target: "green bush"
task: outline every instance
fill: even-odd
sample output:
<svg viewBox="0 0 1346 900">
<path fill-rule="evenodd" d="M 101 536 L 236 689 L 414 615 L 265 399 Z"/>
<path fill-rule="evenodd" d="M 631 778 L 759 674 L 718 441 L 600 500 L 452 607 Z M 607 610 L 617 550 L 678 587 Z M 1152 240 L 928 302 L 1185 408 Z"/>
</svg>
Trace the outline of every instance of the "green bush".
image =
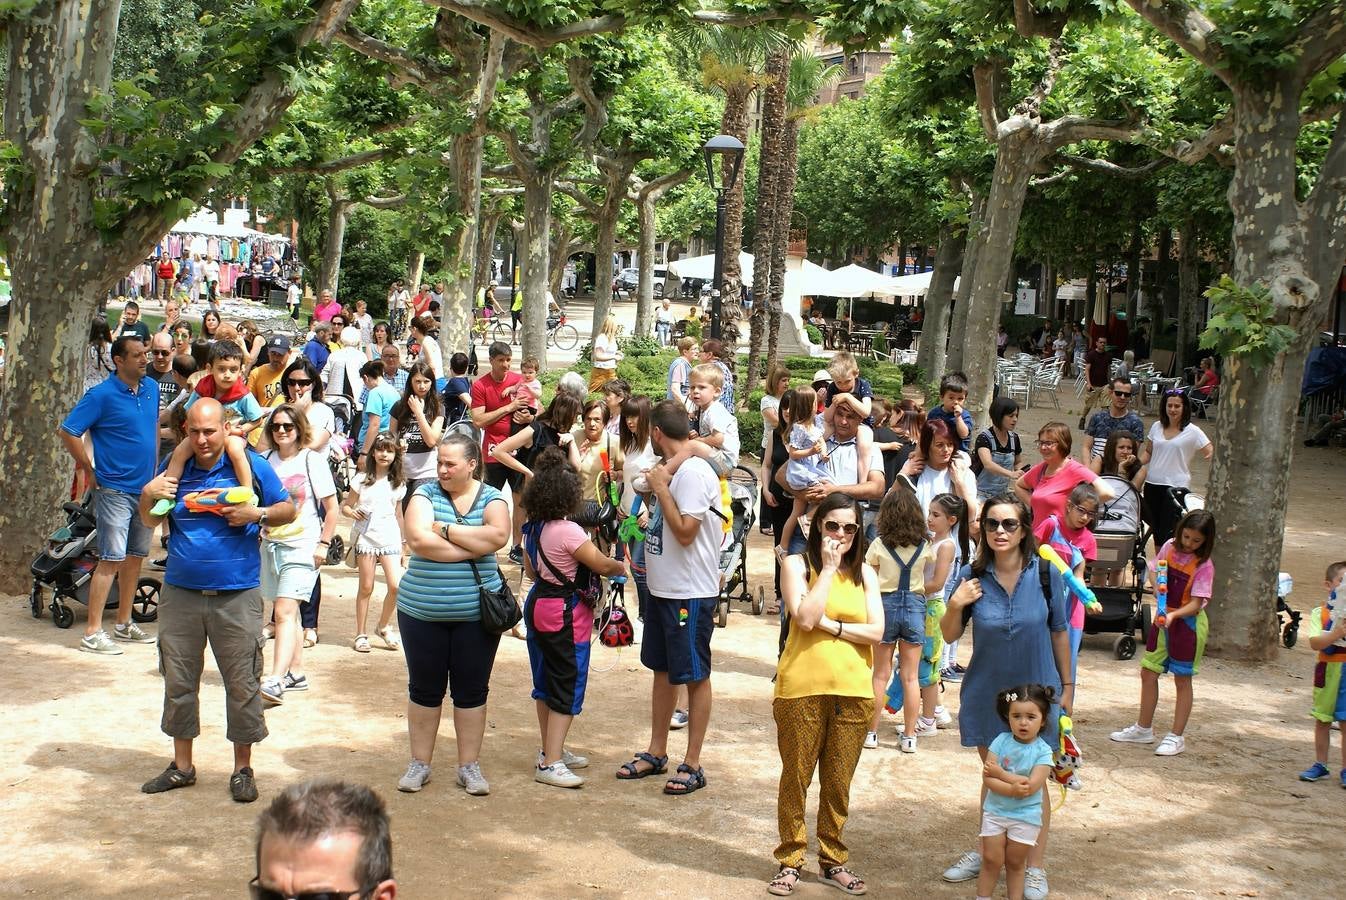
<svg viewBox="0 0 1346 900">
<path fill-rule="evenodd" d="M 888 345 L 886 336 L 881 333 L 874 337 L 872 344 L 873 350 L 877 353 L 884 354 L 888 354 Z"/>
<path fill-rule="evenodd" d="M 811 324 L 805 323 L 804 329 L 810 341 L 816 345 L 821 346 L 823 342 L 823 338 L 820 330 L 815 326 Z"/>
<path fill-rule="evenodd" d="M 703 333 L 702 326 L 699 320 L 691 320 L 686 322 L 685 333 L 686 336 L 695 338 L 699 340 Z"/>
<path fill-rule="evenodd" d="M 642 336 L 631 336 L 618 339 L 618 347 L 626 358 L 650 358 L 659 355 L 664 349 L 654 337 L 647 335 Z"/>
<path fill-rule="evenodd" d="M 760 458 L 763 435 L 763 420 L 756 404 L 749 409 L 737 413 L 738 428 L 740 443 L 740 464 L 744 464 L 743 459 L 749 455 Z"/>
</svg>

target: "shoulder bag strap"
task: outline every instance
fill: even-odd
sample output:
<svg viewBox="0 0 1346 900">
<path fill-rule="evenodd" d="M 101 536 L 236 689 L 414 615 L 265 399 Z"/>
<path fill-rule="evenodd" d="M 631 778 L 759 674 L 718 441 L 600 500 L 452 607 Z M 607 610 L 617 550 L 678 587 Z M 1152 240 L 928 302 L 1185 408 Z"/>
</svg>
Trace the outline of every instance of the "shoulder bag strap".
<svg viewBox="0 0 1346 900">
<path fill-rule="evenodd" d="M 538 529 L 537 538 L 537 556 L 547 567 L 556 580 L 552 582 L 553 585 L 569 592 L 575 592 L 578 588 L 574 581 L 562 575 L 547 557 L 542 547 L 542 535 L 547 523 L 542 523 Z"/>
</svg>

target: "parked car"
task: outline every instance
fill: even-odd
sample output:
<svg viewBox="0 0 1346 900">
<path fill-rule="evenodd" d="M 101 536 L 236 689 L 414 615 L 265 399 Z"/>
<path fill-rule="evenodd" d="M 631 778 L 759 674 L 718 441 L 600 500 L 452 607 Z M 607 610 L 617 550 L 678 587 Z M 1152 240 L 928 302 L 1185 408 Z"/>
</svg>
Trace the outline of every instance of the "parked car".
<svg viewBox="0 0 1346 900">
<path fill-rule="evenodd" d="M 634 267 L 628 267 L 621 270 L 614 279 L 613 287 L 614 293 L 623 292 L 634 298 L 639 285 L 639 269 Z M 665 281 L 667 277 L 667 269 L 662 266 L 656 266 L 653 271 L 654 282 L 653 291 L 654 297 L 659 298 L 663 297 Z"/>
</svg>

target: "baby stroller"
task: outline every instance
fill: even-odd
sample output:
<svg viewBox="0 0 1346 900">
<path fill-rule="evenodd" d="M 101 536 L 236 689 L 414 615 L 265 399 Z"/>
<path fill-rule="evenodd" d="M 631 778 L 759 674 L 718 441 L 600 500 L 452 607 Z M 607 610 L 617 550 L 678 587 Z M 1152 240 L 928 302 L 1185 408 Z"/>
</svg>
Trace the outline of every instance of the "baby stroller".
<svg viewBox="0 0 1346 900">
<path fill-rule="evenodd" d="M 747 580 L 746 541 L 756 520 L 758 493 L 758 480 L 756 474 L 746 467 L 737 466 L 728 473 L 727 478 L 732 514 L 732 525 L 720 550 L 721 593 L 719 598 L 717 623 L 720 628 L 727 625 L 731 601 L 749 602 L 753 615 L 760 615 L 765 605 L 765 589 L 759 585 L 756 596 L 751 593 Z"/>
<path fill-rule="evenodd" d="M 330 394 L 324 396 L 324 401 L 334 414 L 335 420 L 335 426 L 334 435 L 355 434 L 358 430 L 358 424 L 353 397 L 342 394 Z"/>
<path fill-rule="evenodd" d="M 1293 579 L 1288 573 L 1281 572 L 1278 577 L 1276 610 L 1278 630 L 1281 630 L 1283 646 L 1288 649 L 1293 647 L 1297 641 L 1299 627 L 1302 614 L 1288 606 L 1287 599 L 1293 589 Z"/>
<path fill-rule="evenodd" d="M 49 536 L 47 547 L 36 555 L 30 565 L 33 583 L 30 595 L 30 609 L 34 618 L 41 618 L 44 601 L 43 589 L 53 591 L 49 607 L 54 625 L 64 629 L 72 626 L 75 614 L 67 604 L 73 600 L 87 605 L 90 579 L 98 562 L 96 522 L 92 508 L 92 493 L 88 493 L 82 503 L 67 502 L 61 507 L 67 515 L 67 523 Z M 156 579 L 146 577 L 138 580 L 132 608 L 132 619 L 140 624 L 157 620 L 158 599 L 161 583 Z M 118 604 L 118 586 L 114 578 L 105 608 L 116 608 Z"/>
<path fill-rule="evenodd" d="M 1143 549 L 1145 536 L 1141 515 L 1141 496 L 1128 480 L 1114 476 L 1102 476 L 1102 481 L 1114 492 L 1114 499 L 1102 505 L 1093 528 L 1097 544 L 1097 558 L 1086 574 L 1086 579 L 1115 582 L 1113 586 L 1094 586 L 1093 591 L 1103 609 L 1098 613 L 1086 611 L 1084 630 L 1087 634 L 1118 633 L 1113 648 L 1115 656 L 1122 661 L 1133 658 L 1137 649 L 1136 632 L 1144 641 L 1150 626 L 1150 609 L 1143 603 L 1146 563 Z"/>
</svg>

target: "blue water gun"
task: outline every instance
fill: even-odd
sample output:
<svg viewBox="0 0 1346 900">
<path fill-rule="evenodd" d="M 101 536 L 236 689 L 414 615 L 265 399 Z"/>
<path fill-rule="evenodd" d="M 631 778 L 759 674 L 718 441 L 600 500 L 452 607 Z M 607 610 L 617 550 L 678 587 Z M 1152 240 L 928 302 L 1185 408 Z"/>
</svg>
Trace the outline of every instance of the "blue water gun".
<svg viewBox="0 0 1346 900">
<path fill-rule="evenodd" d="M 1070 592 L 1074 593 L 1089 611 L 1095 613 L 1100 613 L 1103 609 L 1092 590 L 1070 569 L 1056 551 L 1050 545 L 1043 543 L 1038 548 L 1038 555 L 1057 569 Z"/>
</svg>

